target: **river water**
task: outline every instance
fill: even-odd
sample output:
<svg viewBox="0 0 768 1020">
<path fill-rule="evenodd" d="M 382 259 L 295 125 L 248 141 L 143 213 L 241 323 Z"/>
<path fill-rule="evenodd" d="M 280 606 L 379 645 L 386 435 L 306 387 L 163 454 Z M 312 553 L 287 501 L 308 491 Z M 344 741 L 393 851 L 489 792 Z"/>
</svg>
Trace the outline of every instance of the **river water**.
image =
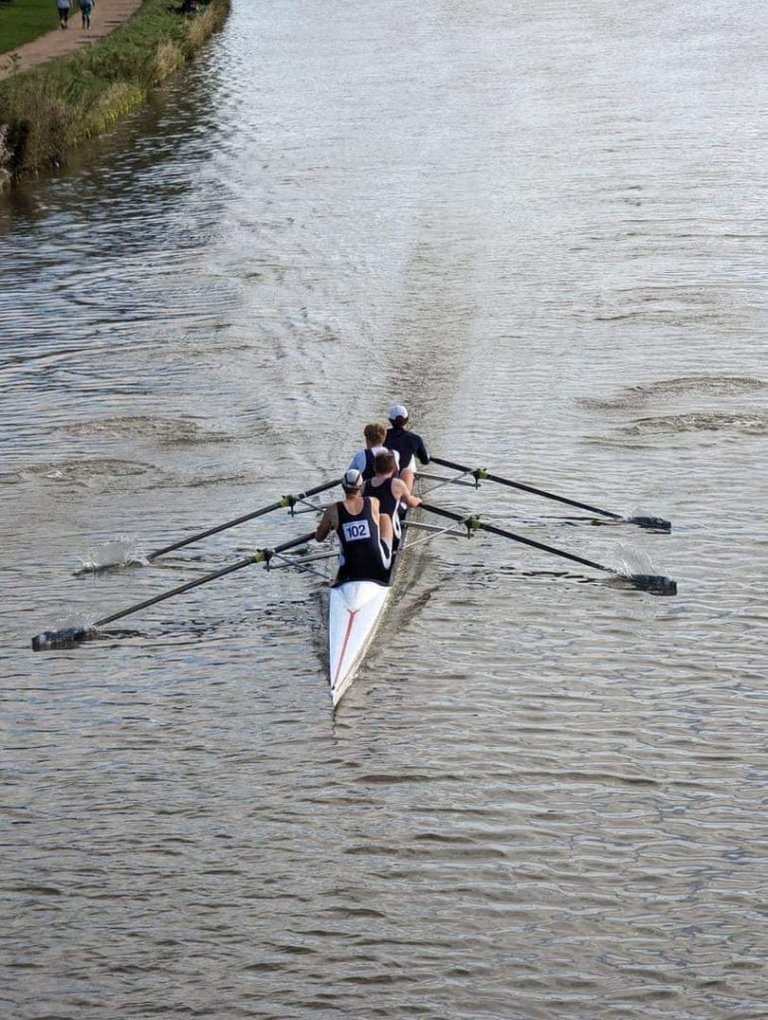
<svg viewBox="0 0 768 1020">
<path fill-rule="evenodd" d="M 269 5 L 235 0 L 232 18 L 195 64 L 67 170 L 0 205 L 2 668 L 3 791 L 0 824 L 0 1014 L 8 1020 L 104 1018 L 559 1018 L 563 1020 L 766 1017 L 766 436 L 766 153 L 768 89 L 765 7 L 726 0 L 633 3 L 282 0 Z M 433 452 L 622 513 L 653 512 L 673 520 L 671 535 L 594 521 L 589 514 L 493 485 L 435 493 L 434 499 L 604 564 L 676 577 L 678 597 L 659 598 L 537 550 L 488 536 L 437 541 L 413 552 L 393 609 L 363 671 L 334 716 L 326 683 L 319 580 L 252 567 L 133 616 L 76 649 L 32 653 L 31 635 L 124 608 L 309 529 L 312 517 L 268 516 L 143 566 L 83 574 L 83 561 L 143 553 L 340 474 L 366 421 L 381 418 L 392 400 L 404 401 Z"/>
</svg>

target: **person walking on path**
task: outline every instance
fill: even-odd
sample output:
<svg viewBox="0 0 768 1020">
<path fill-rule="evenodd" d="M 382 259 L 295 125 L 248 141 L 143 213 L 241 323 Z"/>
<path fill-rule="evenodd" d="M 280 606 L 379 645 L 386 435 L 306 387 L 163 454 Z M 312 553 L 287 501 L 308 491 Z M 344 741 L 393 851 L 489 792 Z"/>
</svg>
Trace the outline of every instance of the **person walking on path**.
<svg viewBox="0 0 768 1020">
<path fill-rule="evenodd" d="M 79 0 L 79 4 L 82 21 L 82 28 L 85 29 L 90 30 L 91 26 L 91 20 L 94 4 L 93 0 Z"/>
<path fill-rule="evenodd" d="M 70 11 L 70 0 L 57 0 L 57 10 L 61 29 L 66 29 L 68 26 L 68 19 Z"/>
</svg>

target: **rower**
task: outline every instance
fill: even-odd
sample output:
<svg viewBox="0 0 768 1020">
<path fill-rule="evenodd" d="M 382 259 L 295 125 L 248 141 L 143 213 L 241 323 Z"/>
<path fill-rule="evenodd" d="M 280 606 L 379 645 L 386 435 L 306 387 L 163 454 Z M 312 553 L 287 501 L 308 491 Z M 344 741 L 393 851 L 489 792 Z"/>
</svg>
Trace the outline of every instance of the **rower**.
<svg viewBox="0 0 768 1020">
<path fill-rule="evenodd" d="M 381 423 L 369 423 L 364 428 L 363 432 L 366 446 L 357 452 L 349 465 L 349 469 L 356 469 L 362 473 L 364 480 L 370 479 L 374 474 L 374 458 L 378 453 L 386 451 L 387 447 L 383 444 L 388 430 Z"/>
<path fill-rule="evenodd" d="M 405 483 L 412 492 L 416 470 L 416 458 L 423 464 L 429 463 L 430 457 L 422 437 L 406 428 L 409 418 L 407 409 L 403 405 L 395 404 L 390 407 L 388 415 L 391 427 L 387 432 L 383 444 L 389 449 L 398 454 L 400 463 L 399 476 Z"/>
<path fill-rule="evenodd" d="M 378 498 L 381 518 L 388 517 L 392 523 L 393 538 L 392 549 L 396 549 L 401 539 L 401 519 L 399 511 L 402 504 L 410 508 L 418 506 L 423 502 L 419 497 L 412 495 L 404 480 L 396 476 L 396 464 L 394 454 L 388 450 L 377 454 L 374 460 L 375 474 L 365 484 L 363 495 Z"/>
<path fill-rule="evenodd" d="M 341 544 L 340 565 L 336 583 L 359 580 L 387 581 L 391 564 L 392 546 L 392 523 L 388 516 L 380 515 L 378 498 L 363 496 L 364 481 L 360 470 L 350 468 L 344 475 L 341 483 L 345 498 L 327 507 L 316 530 L 315 539 L 322 542 L 334 530 Z"/>
</svg>

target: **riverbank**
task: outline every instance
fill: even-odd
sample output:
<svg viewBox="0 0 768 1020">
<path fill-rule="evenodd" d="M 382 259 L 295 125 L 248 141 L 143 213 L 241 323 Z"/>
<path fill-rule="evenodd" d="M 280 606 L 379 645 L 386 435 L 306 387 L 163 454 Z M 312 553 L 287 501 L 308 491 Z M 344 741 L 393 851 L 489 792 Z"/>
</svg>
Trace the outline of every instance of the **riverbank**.
<svg viewBox="0 0 768 1020">
<path fill-rule="evenodd" d="M 231 0 L 213 0 L 199 4 L 194 14 L 182 15 L 165 0 L 120 0 L 130 5 L 124 9 L 127 20 L 101 32 L 102 39 L 80 39 L 61 31 L 52 46 L 59 46 L 58 39 L 74 40 L 74 51 L 0 80 L 0 186 L 65 162 L 67 152 L 88 138 L 107 130 L 126 114 L 144 102 L 150 90 L 192 58 L 210 36 L 222 26 L 230 10 Z M 106 10 L 102 8 L 103 27 L 107 28 Z M 5 61 L 12 60 L 12 55 L 4 54 Z"/>
<path fill-rule="evenodd" d="M 28 43 L 53 32 L 59 25 L 59 17 L 57 7 L 48 0 L 24 0 L 23 4 L 15 0 L 0 0 L 0 77 L 3 77 L 2 56 L 10 51 L 22 49 Z"/>
<path fill-rule="evenodd" d="M 98 13 L 93 9 L 90 29 L 84 29 L 77 4 L 74 0 L 66 31 L 61 29 L 55 6 L 48 1 L 46 7 L 51 19 L 45 22 L 46 28 L 29 36 L 26 41 L 14 43 L 14 39 L 19 37 L 19 30 L 7 21 L 8 15 L 17 11 L 19 7 L 12 7 L 5 14 L 6 19 L 0 27 L 0 81 L 49 61 L 72 54 L 106 38 L 129 19 L 141 7 L 143 0 L 97 0 Z M 28 31 L 32 31 L 33 25 L 27 21 Z"/>
</svg>

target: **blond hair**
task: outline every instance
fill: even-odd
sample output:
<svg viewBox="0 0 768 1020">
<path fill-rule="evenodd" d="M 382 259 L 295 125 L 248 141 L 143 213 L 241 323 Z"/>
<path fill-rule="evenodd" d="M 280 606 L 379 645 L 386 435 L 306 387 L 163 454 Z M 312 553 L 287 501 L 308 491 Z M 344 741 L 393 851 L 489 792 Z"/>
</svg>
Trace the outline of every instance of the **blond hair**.
<svg viewBox="0 0 768 1020">
<path fill-rule="evenodd" d="M 364 436 L 367 442 L 373 446 L 382 444 L 386 436 L 387 430 L 385 426 L 379 423 L 369 423 L 363 428 Z"/>
</svg>

